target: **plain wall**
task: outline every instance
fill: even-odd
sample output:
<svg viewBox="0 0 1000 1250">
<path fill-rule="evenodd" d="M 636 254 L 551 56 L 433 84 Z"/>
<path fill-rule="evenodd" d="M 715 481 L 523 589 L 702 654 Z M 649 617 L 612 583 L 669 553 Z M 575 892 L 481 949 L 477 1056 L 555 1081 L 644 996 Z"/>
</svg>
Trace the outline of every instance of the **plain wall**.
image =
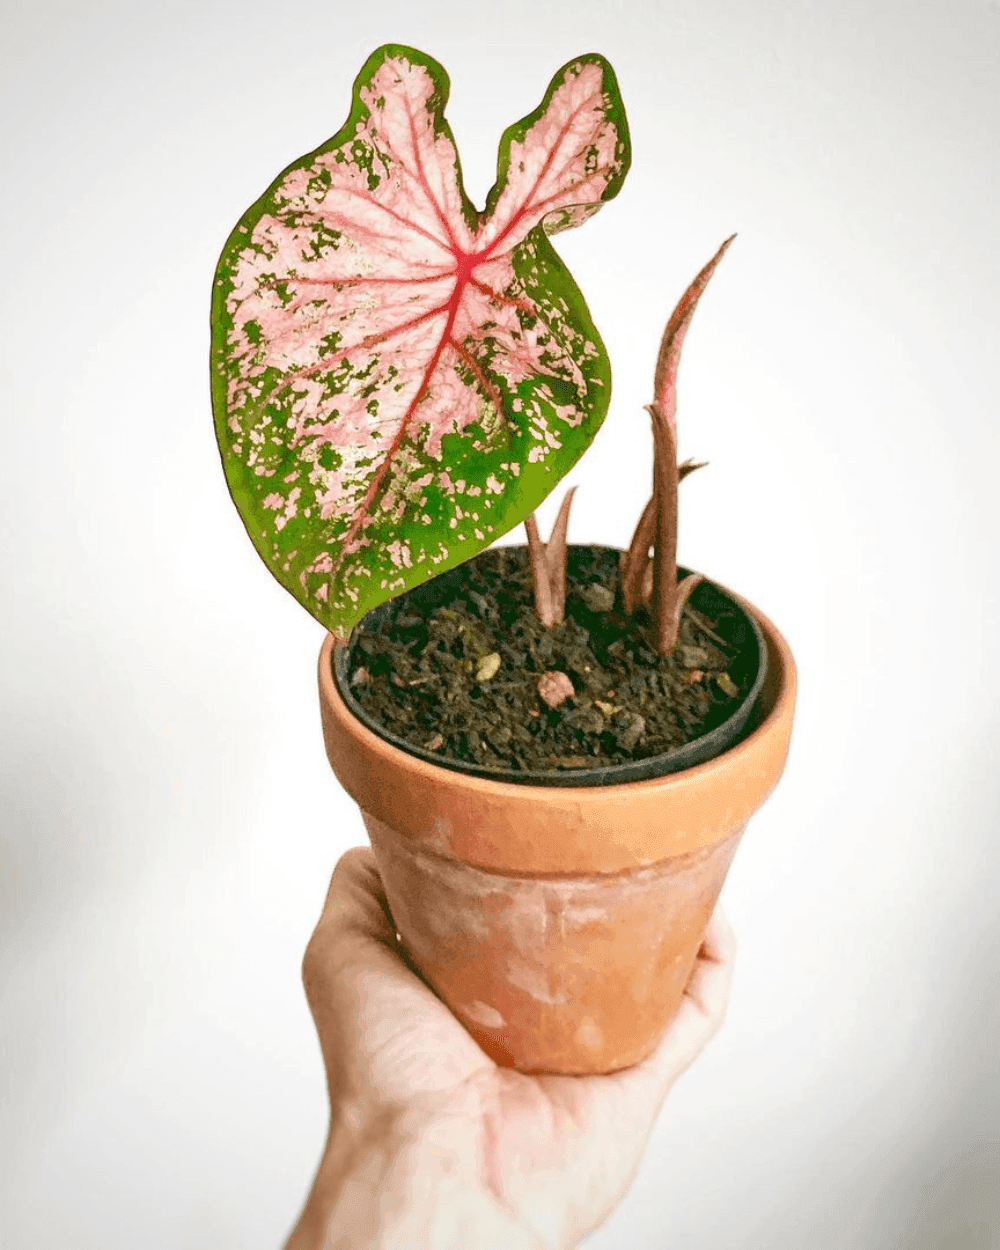
<svg viewBox="0 0 1000 1250">
<path fill-rule="evenodd" d="M 688 335 L 680 387 L 680 452 L 711 463 L 682 487 L 680 558 L 752 599 L 791 640 L 802 687 L 790 762 L 780 788 L 750 826 L 723 897 L 742 944 L 727 1027 L 668 1100 L 634 1189 L 587 1250 L 982 1250 L 1000 1245 L 998 1046 L 998 534 L 1000 4 L 995 0 L 532 2 L 351 5 L 306 0 L 138 4 L 7 0 L 0 51 L 3 193 L 0 199 L 0 404 L 4 566 L 2 847 L 0 854 L 3 1121 L 0 1225 L 12 1250 L 276 1248 L 296 1217 L 326 1132 L 323 1071 L 299 981 L 300 959 L 338 855 L 365 838 L 359 814 L 330 774 L 321 746 L 314 668 L 323 630 L 269 578 L 229 501 L 215 446 L 208 387 L 208 309 L 213 268 L 230 229 L 281 168 L 341 127 L 357 69 L 379 43 L 407 42 L 436 56 L 453 78 L 449 112 L 473 200 L 484 202 L 502 129 L 535 107 L 556 68 L 576 54 L 601 50 L 615 66 L 630 119 L 634 166 L 617 201 L 556 243 L 582 288 L 611 355 L 616 389 L 605 427 L 566 484 L 578 484 L 570 541 L 626 544 L 651 482 L 648 403 L 659 332 L 680 291 L 728 233 L 739 232 Z M 546 533 L 560 496 L 540 509 Z"/>
</svg>

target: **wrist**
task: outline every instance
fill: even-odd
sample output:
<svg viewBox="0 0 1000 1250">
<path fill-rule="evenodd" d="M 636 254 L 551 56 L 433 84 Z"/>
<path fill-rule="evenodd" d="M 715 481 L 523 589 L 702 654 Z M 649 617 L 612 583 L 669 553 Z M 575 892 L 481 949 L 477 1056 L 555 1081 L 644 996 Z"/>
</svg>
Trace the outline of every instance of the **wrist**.
<svg viewBox="0 0 1000 1250">
<path fill-rule="evenodd" d="M 407 1250 L 418 1245 L 429 1250 L 494 1250 L 557 1250 L 530 1232 L 480 1181 L 478 1143 L 469 1139 L 468 1131 L 420 1118 L 410 1111 L 384 1109 L 363 1118 L 342 1115 L 332 1129 L 311 1196 L 298 1230 L 310 1240 L 290 1241 L 287 1250 Z"/>
</svg>

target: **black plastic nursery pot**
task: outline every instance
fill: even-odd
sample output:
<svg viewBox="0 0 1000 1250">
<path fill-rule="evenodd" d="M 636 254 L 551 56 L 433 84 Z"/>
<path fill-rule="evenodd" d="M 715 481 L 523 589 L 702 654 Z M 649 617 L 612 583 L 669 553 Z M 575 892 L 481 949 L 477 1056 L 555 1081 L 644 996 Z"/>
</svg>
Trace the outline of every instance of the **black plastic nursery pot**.
<svg viewBox="0 0 1000 1250">
<path fill-rule="evenodd" d="M 368 613 L 353 636 L 351 644 L 335 649 L 335 678 L 340 696 L 354 715 L 368 728 L 398 748 L 441 767 L 512 784 L 579 787 L 621 784 L 677 772 L 701 763 L 731 748 L 754 723 L 754 710 L 766 677 L 767 654 L 763 635 L 756 619 L 723 587 L 706 579 L 696 586 L 690 597 L 691 606 L 717 623 L 735 654 L 728 669 L 743 693 L 721 717 L 717 711 L 700 734 L 681 746 L 633 761 L 567 769 L 529 769 L 449 758 L 389 729 L 355 697 L 350 677 L 357 667 L 357 638 L 360 631 L 386 629 L 394 616 L 411 612 L 425 615 L 448 600 L 449 587 L 463 571 L 459 568 Z M 585 550 L 622 555 L 617 549 L 593 545 Z M 678 568 L 679 579 L 685 577 L 690 570 Z"/>
</svg>

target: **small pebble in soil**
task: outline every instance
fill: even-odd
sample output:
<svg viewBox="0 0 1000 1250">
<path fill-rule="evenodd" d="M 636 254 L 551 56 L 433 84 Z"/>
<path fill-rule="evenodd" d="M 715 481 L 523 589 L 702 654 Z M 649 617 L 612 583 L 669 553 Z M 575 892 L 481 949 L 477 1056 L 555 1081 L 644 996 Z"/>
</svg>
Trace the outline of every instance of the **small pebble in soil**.
<svg viewBox="0 0 1000 1250">
<path fill-rule="evenodd" d="M 501 664 L 501 658 L 498 652 L 493 652 L 483 657 L 480 661 L 476 670 L 476 681 L 481 682 L 489 680 L 495 676 L 499 669 Z"/>
<path fill-rule="evenodd" d="M 736 697 L 739 693 L 739 689 L 726 672 L 715 674 L 715 680 L 722 691 L 731 698 Z"/>
<path fill-rule="evenodd" d="M 585 704 L 567 713 L 565 720 L 567 725 L 585 735 L 599 735 L 605 728 L 605 718 L 595 705 Z"/>
<path fill-rule="evenodd" d="M 558 707 L 568 699 L 573 697 L 575 693 L 572 683 L 566 673 L 555 671 L 545 671 L 537 681 L 537 687 L 539 695 L 549 708 L 554 709 Z"/>
<path fill-rule="evenodd" d="M 616 736 L 619 746 L 624 750 L 632 750 L 637 744 L 645 729 L 645 720 L 639 713 L 622 713 L 621 724 Z"/>
<path fill-rule="evenodd" d="M 612 611 L 615 601 L 615 595 L 611 590 L 595 582 L 584 589 L 581 593 L 581 597 L 589 609 L 595 613 Z"/>
</svg>

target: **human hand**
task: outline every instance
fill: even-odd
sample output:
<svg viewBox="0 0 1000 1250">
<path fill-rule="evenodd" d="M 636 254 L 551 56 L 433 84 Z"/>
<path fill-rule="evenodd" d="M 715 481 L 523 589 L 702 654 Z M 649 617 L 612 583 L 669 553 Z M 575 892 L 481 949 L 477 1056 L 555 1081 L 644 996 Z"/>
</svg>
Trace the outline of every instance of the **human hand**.
<svg viewBox="0 0 1000 1250">
<path fill-rule="evenodd" d="M 653 1055 L 629 1069 L 603 1076 L 529 1076 L 495 1065 L 403 958 L 372 851 L 358 847 L 344 855 L 335 869 L 322 915 L 306 951 L 302 974 L 325 1060 L 332 1118 L 325 1154 L 305 1209 L 285 1250 L 354 1250 L 358 1247 L 425 1247 L 429 1250 L 569 1247 L 602 1223 L 622 1199 L 637 1170 L 665 1095 L 723 1023 L 736 953 L 734 934 L 718 908 L 711 920 L 679 1010 Z"/>
</svg>

